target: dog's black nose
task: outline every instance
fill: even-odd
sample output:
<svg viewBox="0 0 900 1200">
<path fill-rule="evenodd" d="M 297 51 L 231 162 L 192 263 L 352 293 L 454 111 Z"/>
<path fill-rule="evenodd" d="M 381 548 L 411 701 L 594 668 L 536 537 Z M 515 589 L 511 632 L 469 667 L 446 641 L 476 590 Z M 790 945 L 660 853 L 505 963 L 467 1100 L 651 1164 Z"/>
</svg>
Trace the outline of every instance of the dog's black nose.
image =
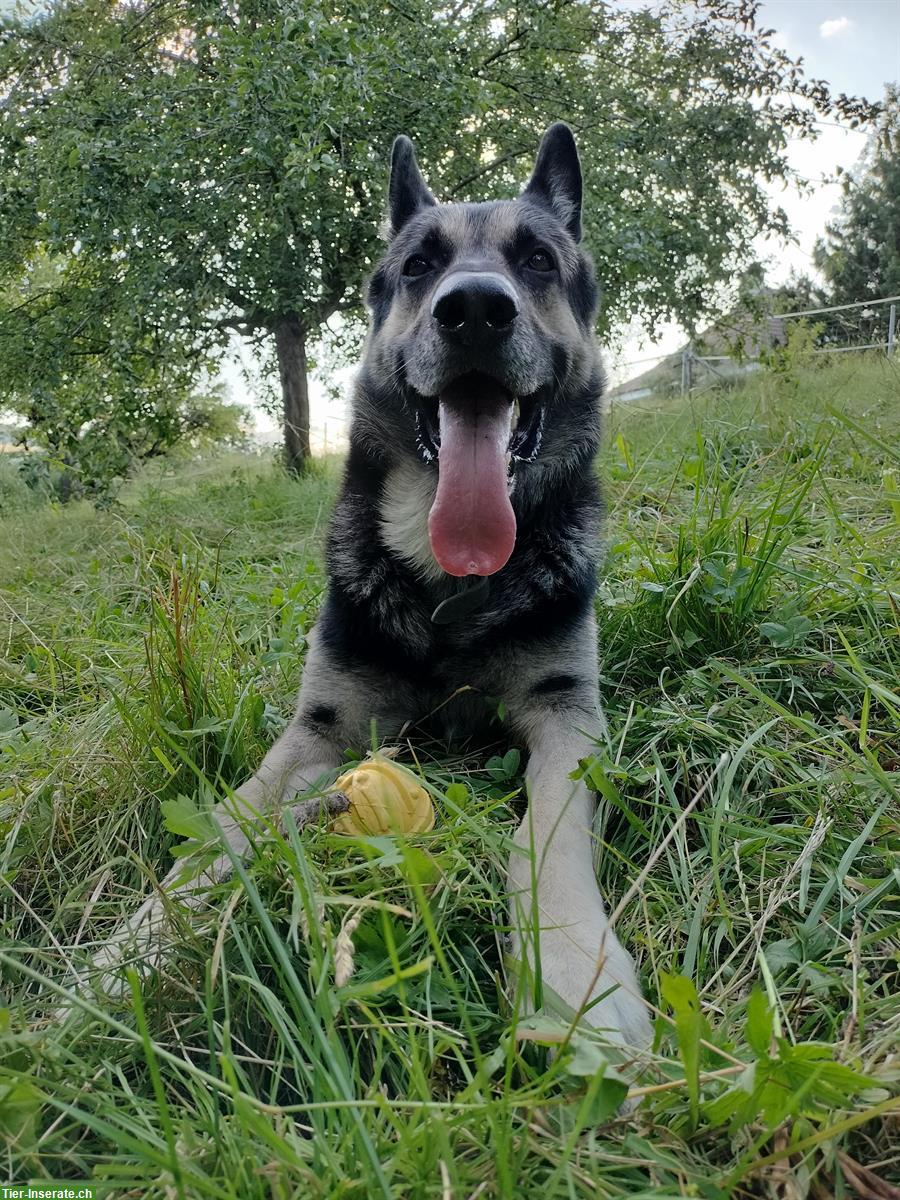
<svg viewBox="0 0 900 1200">
<path fill-rule="evenodd" d="M 518 299 L 512 283 L 499 273 L 472 271 L 468 272 L 454 272 L 439 284 L 432 299 L 431 312 L 442 333 L 456 340 L 469 344 L 494 340 L 509 333 L 519 313 Z"/>
</svg>

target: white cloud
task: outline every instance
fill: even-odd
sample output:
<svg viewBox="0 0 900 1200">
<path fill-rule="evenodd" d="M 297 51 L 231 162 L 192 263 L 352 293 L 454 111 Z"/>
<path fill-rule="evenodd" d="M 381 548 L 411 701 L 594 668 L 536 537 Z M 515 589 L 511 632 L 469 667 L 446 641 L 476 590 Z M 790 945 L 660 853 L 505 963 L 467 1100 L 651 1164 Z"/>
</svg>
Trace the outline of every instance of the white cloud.
<svg viewBox="0 0 900 1200">
<path fill-rule="evenodd" d="M 848 31 L 853 25 L 853 21 L 845 16 L 827 20 L 821 23 L 819 30 L 821 37 L 827 39 L 835 37 Z"/>
</svg>

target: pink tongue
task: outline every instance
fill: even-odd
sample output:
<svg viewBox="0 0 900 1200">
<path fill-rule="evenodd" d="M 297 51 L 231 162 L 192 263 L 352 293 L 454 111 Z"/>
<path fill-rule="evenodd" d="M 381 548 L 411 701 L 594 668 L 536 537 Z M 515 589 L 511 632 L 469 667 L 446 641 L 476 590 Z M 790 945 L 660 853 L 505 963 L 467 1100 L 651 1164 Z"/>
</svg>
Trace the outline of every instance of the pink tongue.
<svg viewBox="0 0 900 1200">
<path fill-rule="evenodd" d="M 427 521 L 432 550 L 442 570 L 454 576 L 488 576 L 500 570 L 509 559 L 515 545 L 516 521 L 508 495 L 506 454 L 510 433 L 510 401 L 469 381 L 440 396 L 440 429 L 439 478 L 437 492 Z"/>
</svg>

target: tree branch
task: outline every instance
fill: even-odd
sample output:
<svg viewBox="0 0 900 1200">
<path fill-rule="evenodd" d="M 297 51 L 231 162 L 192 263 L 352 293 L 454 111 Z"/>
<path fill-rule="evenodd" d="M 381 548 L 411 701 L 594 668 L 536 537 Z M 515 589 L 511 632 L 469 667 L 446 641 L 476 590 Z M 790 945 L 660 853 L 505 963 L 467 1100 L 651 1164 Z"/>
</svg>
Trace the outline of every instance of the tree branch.
<svg viewBox="0 0 900 1200">
<path fill-rule="evenodd" d="M 448 196 L 452 197 L 465 188 L 471 183 L 495 170 L 506 163 L 533 153 L 533 147 L 523 148 L 524 149 L 513 150 L 493 160 L 461 180 L 451 190 Z"/>
</svg>

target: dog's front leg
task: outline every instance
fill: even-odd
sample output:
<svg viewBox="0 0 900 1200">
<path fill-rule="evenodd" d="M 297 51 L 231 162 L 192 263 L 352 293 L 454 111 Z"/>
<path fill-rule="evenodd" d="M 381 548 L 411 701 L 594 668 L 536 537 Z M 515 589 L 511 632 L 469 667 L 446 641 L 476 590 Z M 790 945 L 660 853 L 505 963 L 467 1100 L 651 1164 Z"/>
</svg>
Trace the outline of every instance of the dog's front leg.
<svg viewBox="0 0 900 1200">
<path fill-rule="evenodd" d="M 265 813 L 280 810 L 299 793 L 324 784 L 340 763 L 345 746 L 367 742 L 371 717 L 377 718 L 379 731 L 389 735 L 403 716 L 394 712 L 402 690 L 388 682 L 355 675 L 336 663 L 312 631 L 295 716 L 265 756 L 256 773 L 211 811 L 224 850 L 208 865 L 185 880 L 190 865 L 180 859 L 162 881 L 157 891 L 117 928 L 92 961 L 92 977 L 101 990 L 118 994 L 122 989 L 118 969 L 126 958 L 139 960 L 144 967 L 160 966 L 166 947 L 166 918 L 174 901 L 187 910 L 199 910 L 210 887 L 231 875 L 234 860 L 242 858 L 249 848 L 253 827 Z"/>
<path fill-rule="evenodd" d="M 547 988 L 575 1012 L 589 1004 L 584 1019 L 630 1047 L 645 1048 L 652 1033 L 631 957 L 610 928 L 594 870 L 592 825 L 595 806 L 593 797 L 583 782 L 568 778 L 580 760 L 595 752 L 597 742 L 584 731 L 590 715 L 583 710 L 563 710 L 533 716 L 526 781 L 529 808 L 515 835 L 508 876 L 515 956 L 530 966 L 530 1001 L 534 1003 L 538 977 L 544 993 L 542 1003 L 548 1005 Z"/>
<path fill-rule="evenodd" d="M 646 1048 L 651 1038 L 650 1024 L 631 957 L 611 930 L 596 878 L 593 857 L 594 797 L 583 782 L 570 779 L 580 760 L 595 752 L 598 739 L 605 739 L 605 726 L 598 706 L 591 703 L 589 682 L 585 704 L 560 704 L 560 697 L 532 697 L 530 704 L 518 713 L 517 725 L 526 733 L 530 757 L 525 777 L 530 807 L 515 835 L 508 876 L 514 952 L 526 974 L 525 1003 L 531 1007 L 554 1005 L 552 993 L 563 1002 L 564 1009 L 577 1012 L 585 1007 L 584 1019 L 631 1048 Z"/>
</svg>

